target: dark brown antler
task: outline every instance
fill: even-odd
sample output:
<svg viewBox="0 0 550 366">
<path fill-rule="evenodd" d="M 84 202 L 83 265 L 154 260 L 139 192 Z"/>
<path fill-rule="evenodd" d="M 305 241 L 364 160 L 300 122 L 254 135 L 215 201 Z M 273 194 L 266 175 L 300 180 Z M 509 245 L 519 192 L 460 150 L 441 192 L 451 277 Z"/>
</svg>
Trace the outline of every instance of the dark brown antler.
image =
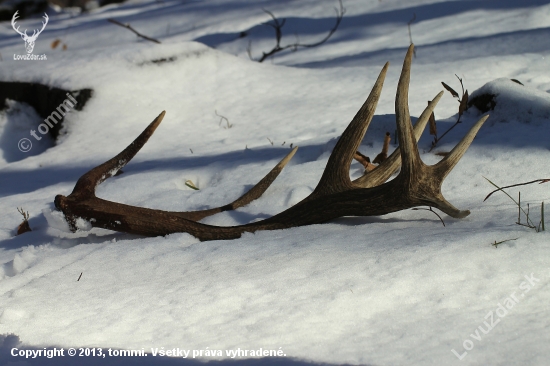
<svg viewBox="0 0 550 366">
<path fill-rule="evenodd" d="M 55 201 L 56 207 L 63 211 L 71 229 L 76 231 L 76 219 L 80 217 L 88 219 L 95 226 L 114 230 L 154 236 L 160 235 L 156 230 L 160 230 L 155 218 L 161 217 L 173 222 L 174 218 L 197 221 L 220 212 L 232 210 L 242 207 L 260 197 L 271 184 L 294 155 L 298 148 L 292 149 L 265 177 L 246 193 L 232 203 L 219 207 L 205 210 L 182 212 L 173 212 L 141 208 L 103 200 L 95 196 L 95 190 L 97 186 L 107 179 L 113 176 L 129 162 L 145 144 L 154 132 L 164 117 L 165 112 L 163 111 L 130 145 L 115 157 L 85 173 L 77 182 L 73 191 L 68 197 L 60 195 L 56 196 Z M 147 224 L 142 220 L 152 220 Z"/>
<path fill-rule="evenodd" d="M 137 139 L 116 157 L 93 169 L 80 178 L 71 194 L 67 197 L 59 195 L 55 198 L 55 206 L 63 211 L 72 229 L 76 230 L 76 219 L 80 217 L 90 222 L 92 226 L 150 236 L 164 235 L 176 232 L 186 232 L 202 240 L 231 239 L 240 237 L 243 232 L 254 232 L 258 230 L 270 230 L 322 223 L 343 216 L 370 216 L 381 215 L 418 206 L 428 206 L 437 208 L 455 218 L 464 218 L 470 211 L 460 211 L 445 200 L 441 193 L 441 183 L 463 155 L 487 117 L 480 119 L 468 133 L 443 160 L 432 166 L 425 165 L 420 159 L 417 142 L 442 94 L 438 94 L 422 114 L 413 129 L 408 111 L 408 90 L 413 49 L 412 44 L 405 59 L 396 97 L 396 109 L 397 131 L 400 146 L 376 168 L 352 182 L 349 176 L 349 167 L 374 114 L 388 66 L 384 66 L 368 98 L 339 139 L 329 159 L 324 172 L 314 192 L 294 206 L 270 218 L 249 224 L 229 227 L 211 226 L 195 222 L 205 217 L 219 212 L 238 208 L 259 197 L 273 181 L 295 152 L 296 148 L 279 163 L 268 175 L 246 194 L 231 204 L 210 210 L 190 212 L 171 212 L 130 206 L 100 199 L 95 196 L 95 187 L 114 174 L 130 160 L 148 140 L 164 116 L 164 112 L 155 119 Z M 397 170 L 401 164 L 401 171 L 394 179 L 384 184 Z"/>
</svg>

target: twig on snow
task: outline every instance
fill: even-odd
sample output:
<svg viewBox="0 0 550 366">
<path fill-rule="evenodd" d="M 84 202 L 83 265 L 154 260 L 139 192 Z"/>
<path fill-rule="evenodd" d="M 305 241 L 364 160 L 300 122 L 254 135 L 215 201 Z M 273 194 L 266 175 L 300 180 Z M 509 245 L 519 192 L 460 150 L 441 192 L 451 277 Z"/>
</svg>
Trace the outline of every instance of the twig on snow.
<svg viewBox="0 0 550 366">
<path fill-rule="evenodd" d="M 261 62 L 279 52 L 289 49 L 295 51 L 299 48 L 309 48 L 316 47 L 324 43 L 335 33 L 341 22 L 346 11 L 343 5 L 342 0 L 338 0 L 339 4 L 339 8 L 335 8 L 336 14 L 336 24 L 323 39 L 315 43 L 309 44 L 305 44 L 299 43 L 299 39 L 296 35 L 297 39 L 295 43 L 284 46 L 281 46 L 282 32 L 282 28 L 286 22 L 286 19 L 279 20 L 273 13 L 265 9 L 263 10 L 272 18 L 272 22 L 263 23 L 271 27 L 275 30 L 276 44 L 270 52 L 262 52 L 262 56 L 257 60 L 253 58 L 251 50 L 251 41 L 247 48 L 247 52 L 250 59 L 256 61 Z"/>
<path fill-rule="evenodd" d="M 146 36 L 138 32 L 134 29 L 128 24 L 124 24 L 114 19 L 106 19 L 110 22 L 117 25 L 127 29 L 131 31 L 137 35 L 137 36 L 149 41 L 159 44 L 161 44 L 161 42 L 156 39 Z"/>
</svg>

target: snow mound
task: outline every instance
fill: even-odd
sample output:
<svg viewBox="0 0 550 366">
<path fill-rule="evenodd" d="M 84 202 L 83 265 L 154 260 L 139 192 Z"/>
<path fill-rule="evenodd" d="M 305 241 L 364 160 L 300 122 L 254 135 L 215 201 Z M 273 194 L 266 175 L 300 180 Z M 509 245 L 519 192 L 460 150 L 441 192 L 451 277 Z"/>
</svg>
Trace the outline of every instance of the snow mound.
<svg viewBox="0 0 550 366">
<path fill-rule="evenodd" d="M 499 78 L 486 84 L 471 94 L 470 103 L 482 112 L 486 112 L 491 108 L 491 120 L 494 122 L 506 122 L 517 121 L 527 123 L 534 121 L 550 120 L 550 94 L 518 83 L 508 78 Z"/>
<path fill-rule="evenodd" d="M 33 245 L 29 245 L 29 246 L 25 248 L 19 253 L 15 254 L 14 259 L 0 266 L 0 280 L 1 280 L 7 277 L 12 277 L 22 272 L 31 266 L 35 262 L 36 258 L 36 249 Z"/>
<path fill-rule="evenodd" d="M 58 230 L 62 232 L 71 233 L 69 226 L 62 212 L 55 210 L 53 211 L 49 209 L 43 209 L 42 212 L 47 221 L 49 226 Z"/>
<path fill-rule="evenodd" d="M 38 155 L 54 145 L 53 141 L 48 135 L 40 137 L 40 140 L 34 139 L 31 142 L 29 132 L 31 130 L 36 130 L 37 126 L 41 123 L 42 119 L 32 107 L 27 104 L 8 99 L 5 100 L 6 109 L 0 112 L 0 165 L 4 166 L 7 163 L 18 161 L 30 156 Z"/>
</svg>

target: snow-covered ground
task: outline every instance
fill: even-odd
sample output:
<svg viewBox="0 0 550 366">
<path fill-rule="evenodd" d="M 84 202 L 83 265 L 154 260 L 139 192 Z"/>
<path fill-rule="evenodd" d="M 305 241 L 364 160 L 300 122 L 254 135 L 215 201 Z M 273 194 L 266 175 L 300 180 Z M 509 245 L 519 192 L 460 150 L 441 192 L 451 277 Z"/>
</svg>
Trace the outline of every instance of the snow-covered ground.
<svg viewBox="0 0 550 366">
<path fill-rule="evenodd" d="M 334 23 L 337 0 L 233 0 L 165 1 L 132 1 L 83 14 L 51 12 L 48 25 L 36 41 L 34 55 L 47 54 L 47 61 L 14 61 L 12 54 L 25 54 L 24 43 L 7 21 L 0 26 L 0 81 L 33 82 L 69 90 L 91 88 L 95 92 L 82 111 L 72 111 L 65 117 L 63 133 L 55 143 L 44 136 L 39 142 L 29 134 L 42 120 L 30 106 L 12 101 L 0 115 L 0 364 L 27 365 L 135 365 L 217 364 L 516 365 L 547 365 L 550 361 L 550 235 L 517 225 L 517 206 L 501 192 L 482 202 L 493 188 L 484 177 L 502 186 L 550 177 L 550 1 L 536 0 L 343 0 L 346 12 L 339 29 L 324 46 L 280 53 L 260 64 L 249 59 L 247 47 L 255 58 L 274 47 L 274 30 L 262 24 L 270 19 L 263 8 L 286 20 L 282 44 L 321 40 Z M 471 210 L 471 215 L 461 220 L 442 215 L 446 227 L 431 212 L 408 210 L 380 217 L 344 218 L 322 225 L 244 235 L 238 240 L 202 242 L 185 233 L 150 239 L 98 229 L 69 233 L 62 231 L 52 202 L 57 194 L 69 195 L 81 174 L 119 153 L 163 110 L 168 111 L 159 129 L 121 174 L 98 186 L 98 197 L 137 206 L 176 211 L 203 209 L 230 203 L 263 177 L 294 145 L 301 148 L 263 197 L 241 209 L 208 217 L 201 222 L 216 225 L 237 225 L 274 215 L 300 201 L 315 188 L 337 139 L 362 104 L 386 60 L 391 64 L 376 114 L 359 151 L 372 157 L 380 151 L 385 131 L 395 131 L 394 98 L 401 65 L 410 42 L 407 23 L 416 15 L 410 31 L 417 47 L 411 74 L 410 109 L 415 118 L 442 88 L 441 80 L 460 92 L 459 75 L 470 93 L 481 88 L 496 95 L 497 106 L 465 155 L 445 181 L 442 194 L 458 208 Z M 449 151 L 481 115 L 473 107 L 431 153 L 431 138 L 426 131 L 419 143 L 422 160 L 431 165 L 441 158 L 433 153 Z M 521 190 L 522 204 L 538 224 L 541 201 L 550 202 L 549 184 L 537 184 L 506 190 L 515 198 Z M 458 101 L 446 91 L 435 112 L 440 134 L 457 121 Z M 36 350 L 64 348 L 65 357 L 27 359 L 11 355 L 14 350 Z M 68 348 L 100 348 L 107 357 L 68 357 Z M 114 18 L 163 43 L 147 42 L 106 19 Z M 237 350 L 261 350 L 280 351 L 278 357 L 260 357 L 231 353 Z M 29 212 L 31 232 L 15 236 L 22 219 L 17 207 Z M 116 357 L 107 350 L 143 350 L 147 357 Z M 190 350 L 189 358 L 152 355 L 160 350 Z M 41 18 L 20 20 L 21 29 L 38 29 Z M 17 141 L 26 137 L 34 144 L 29 153 L 20 152 Z M 354 161 L 349 174 L 359 177 L 362 167 Z M 49 47 L 56 38 L 68 46 L 66 50 Z M 184 184 L 189 179 L 201 189 L 196 192 Z M 193 351 L 209 350 L 193 359 Z"/>
</svg>

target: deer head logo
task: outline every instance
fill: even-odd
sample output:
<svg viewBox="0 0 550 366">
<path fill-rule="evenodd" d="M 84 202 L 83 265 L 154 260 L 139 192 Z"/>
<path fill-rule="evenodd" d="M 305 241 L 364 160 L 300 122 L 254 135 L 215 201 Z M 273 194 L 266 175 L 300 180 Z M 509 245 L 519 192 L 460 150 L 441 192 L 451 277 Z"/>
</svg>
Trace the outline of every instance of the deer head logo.
<svg viewBox="0 0 550 366">
<path fill-rule="evenodd" d="M 38 31 L 34 29 L 32 36 L 28 36 L 26 33 L 27 29 L 23 32 L 19 31 L 19 25 L 17 29 L 15 24 L 18 17 L 18 12 L 17 10 L 12 19 L 11 23 L 13 28 L 17 33 L 21 35 L 22 38 L 25 42 L 25 47 L 28 54 L 32 53 L 34 48 L 35 42 L 37 38 L 45 28 L 47 24 L 49 19 L 46 12 L 44 16 L 45 22 L 41 23 L 43 24 L 42 29 Z"/>
</svg>

